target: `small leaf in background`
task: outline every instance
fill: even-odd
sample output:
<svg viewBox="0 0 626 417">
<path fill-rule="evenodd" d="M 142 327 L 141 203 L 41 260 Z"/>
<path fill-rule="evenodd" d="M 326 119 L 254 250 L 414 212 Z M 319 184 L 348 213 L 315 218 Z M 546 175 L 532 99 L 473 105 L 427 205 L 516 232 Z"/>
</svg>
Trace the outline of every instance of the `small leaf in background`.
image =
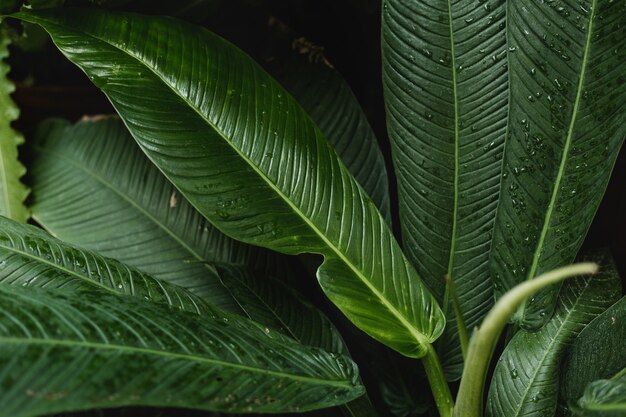
<svg viewBox="0 0 626 417">
<path fill-rule="evenodd" d="M 371 336 L 409 357 L 422 357 L 444 329 L 445 319 L 436 301 L 407 260 L 379 212 L 314 124 L 288 93 L 247 56 L 229 43 L 205 30 L 172 19 L 74 9 L 54 12 L 22 12 L 13 16 L 44 26 L 65 55 L 85 71 L 93 82 L 107 95 L 143 150 L 195 207 L 225 234 L 242 241 L 289 254 L 320 253 L 326 258 L 317 273 L 319 283 L 328 297 L 352 322 Z"/>
<path fill-rule="evenodd" d="M 595 276 L 572 279 L 563 285 L 554 316 L 537 332 L 521 330 L 511 339 L 499 359 L 492 378 L 488 397 L 486 413 L 487 417 L 532 417 L 553 416 L 557 408 L 557 402 L 559 375 L 559 366 L 565 349 L 586 325 L 618 299 L 621 293 L 621 281 L 609 254 L 601 253 L 589 258 L 602 265 L 600 273 Z"/>
<path fill-rule="evenodd" d="M 507 32 L 509 47 L 510 100 L 507 143 L 504 156 L 501 191 L 492 250 L 491 265 L 497 297 L 519 283 L 534 278 L 543 272 L 571 263 L 578 252 L 604 193 L 615 161 L 625 136 L 626 84 L 623 79 L 626 68 L 626 27 L 623 23 L 623 3 L 610 0 L 587 0 L 574 4 L 540 1 L 507 1 Z M 551 318 L 559 288 L 557 284 L 541 292 L 522 307 L 514 319 L 524 327 L 535 330 Z"/>
<path fill-rule="evenodd" d="M 600 380 L 592 382 L 585 390 L 583 395 L 579 400 L 574 409 L 574 415 L 580 417 L 623 417 L 626 413 L 626 377 L 622 376 L 619 380 Z"/>
<path fill-rule="evenodd" d="M 560 402 L 564 408 L 575 404 L 582 395 L 587 385 L 596 380 L 603 379 L 610 379 L 622 372 L 626 365 L 626 350 L 624 344 L 626 340 L 626 297 L 622 297 L 620 300 L 595 319 L 581 332 L 568 350 L 561 367 Z"/>
<path fill-rule="evenodd" d="M 26 169 L 18 159 L 18 146 L 24 142 L 23 136 L 11 128 L 11 123 L 19 117 L 19 110 L 9 95 L 14 91 L 14 86 L 7 77 L 10 68 L 4 60 L 8 55 L 9 38 L 5 27 L 0 22 L 0 215 L 8 217 L 20 222 L 26 222 L 30 214 L 24 205 L 24 201 L 30 191 L 21 183 L 20 178 L 26 173 Z"/>
<path fill-rule="evenodd" d="M 463 359 L 454 310 L 451 305 L 444 278 L 446 274 L 454 283 L 459 295 L 459 304 L 466 327 L 472 329 L 479 325 L 493 303 L 493 291 L 488 268 L 488 255 L 498 195 L 507 113 L 507 81 L 504 1 L 468 2 L 401 0 L 384 0 L 382 22 L 383 77 L 388 130 L 391 141 L 400 202 L 400 216 L 404 249 L 412 263 L 434 293 L 446 312 L 448 326 L 436 346 L 447 378 L 453 380 L 460 378 L 463 368 Z"/>
<path fill-rule="evenodd" d="M 0 375 L 0 417 L 29 417 L 65 411 L 140 405 L 235 412 L 294 412 L 337 405 L 357 397 L 363 393 L 354 364 L 346 357 L 293 343 L 279 342 L 258 336 L 219 318 L 201 317 L 172 309 L 137 298 L 114 294 L 96 289 L 67 293 L 49 290 L 0 285 L 0 361 L 3 365 Z"/>
</svg>

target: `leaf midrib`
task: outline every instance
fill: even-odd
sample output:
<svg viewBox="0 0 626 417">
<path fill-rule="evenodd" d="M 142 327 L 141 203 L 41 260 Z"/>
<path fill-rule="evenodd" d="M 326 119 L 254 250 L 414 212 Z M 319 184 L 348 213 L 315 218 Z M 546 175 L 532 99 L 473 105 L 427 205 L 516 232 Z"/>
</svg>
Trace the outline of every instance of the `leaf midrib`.
<svg viewBox="0 0 626 417">
<path fill-rule="evenodd" d="M 174 86 L 170 85 L 164 77 L 139 57 L 113 43 L 87 32 L 81 32 L 96 40 L 108 45 L 131 57 L 141 64 L 150 71 L 181 100 L 185 103 L 226 142 L 236 154 L 240 156 L 261 179 L 296 213 L 335 254 L 342 262 L 350 268 L 353 272 L 390 312 L 405 327 L 420 346 L 424 348 L 430 344 L 432 340 L 413 326 L 382 294 L 378 289 L 374 287 L 360 271 L 341 252 L 307 217 L 303 215 L 299 209 L 294 205 L 281 190 L 276 187 L 258 167 L 235 147 L 220 129 L 219 129 L 209 120 L 198 109 L 176 90 Z M 73 29 L 40 17 L 34 19 L 46 22 L 52 26 L 60 27 L 72 32 L 77 32 Z M 381 218 L 381 223 L 385 226 L 386 223 Z M 28 17 L 28 13 L 23 16 Z M 424 292 L 424 288 L 419 289 Z"/>
<path fill-rule="evenodd" d="M 551 219 L 559 193 L 569 155 L 569 151 L 573 137 L 574 127 L 577 120 L 578 111 L 582 96 L 583 88 L 589 57 L 589 52 L 592 38 L 593 26 L 597 4 L 597 0 L 592 0 L 589 18 L 588 28 L 581 65 L 581 69 L 576 96 L 564 148 L 550 201 L 547 210 L 539 240 L 534 253 L 532 263 L 527 276 L 527 281 L 535 277 L 551 221 Z M 525 311 L 526 303 L 524 303 L 520 309 L 521 317 L 523 317 Z"/>
<path fill-rule="evenodd" d="M 55 339 L 6 337 L 0 337 L 0 344 L 24 344 L 47 345 L 73 347 L 80 347 L 104 350 L 122 351 L 126 352 L 151 355 L 190 361 L 217 366 L 221 366 L 262 374 L 268 375 L 321 385 L 327 385 L 351 389 L 353 388 L 348 382 L 322 379 L 297 375 L 239 364 L 188 354 L 163 351 L 147 348 L 82 341 L 74 341 Z"/>
</svg>

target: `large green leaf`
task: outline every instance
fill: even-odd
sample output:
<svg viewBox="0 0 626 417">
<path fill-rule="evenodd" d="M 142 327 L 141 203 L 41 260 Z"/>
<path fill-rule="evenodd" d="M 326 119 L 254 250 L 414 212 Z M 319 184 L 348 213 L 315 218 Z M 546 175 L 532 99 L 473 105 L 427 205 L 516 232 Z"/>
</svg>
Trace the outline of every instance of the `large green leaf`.
<svg viewBox="0 0 626 417">
<path fill-rule="evenodd" d="M 487 404 L 487 417 L 529 417 L 552 416 L 556 412 L 559 374 L 559 365 L 565 349 L 568 345 L 586 325 L 620 297 L 621 291 L 621 281 L 608 255 L 598 255 L 595 260 L 603 266 L 599 275 L 570 280 L 563 286 L 554 316 L 537 332 L 520 330 L 507 345 L 497 364 L 491 382 Z"/>
<path fill-rule="evenodd" d="M 623 4 L 609 0 L 586 0 L 557 2 L 507 2 L 507 32 L 509 45 L 510 99 L 508 134 L 503 169 L 503 179 L 495 229 L 491 263 L 498 297 L 516 284 L 573 261 L 583 241 L 606 187 L 612 168 L 626 132 L 625 114 L 626 104 L 626 27 L 623 23 Z M 521 308 L 514 319 L 527 328 L 538 328 L 552 315 L 559 286 L 555 286 L 539 294 Z"/>
<path fill-rule="evenodd" d="M 383 155 L 374 132 L 351 89 L 338 71 L 330 67 L 324 62 L 315 62 L 315 58 L 291 57 L 291 59 L 278 59 L 271 67 L 271 72 L 293 96 L 314 121 L 358 182 L 372 199 L 387 222 L 391 225 L 391 214 L 387 172 Z M 307 43 L 300 48 L 311 48 Z"/>
<path fill-rule="evenodd" d="M 585 390 L 583 395 L 579 400 L 574 410 L 575 415 L 581 417 L 623 417 L 626 413 L 626 375 L 626 368 L 624 374 L 621 378 L 614 380 L 600 380 L 592 382 Z"/>
<path fill-rule="evenodd" d="M 94 289 L 67 293 L 60 291 L 0 285 L 0 362 L 4 365 L 0 371 L 0 417 L 26 417 L 82 409 L 142 405 L 192 408 L 207 410 L 276 412 L 305 410 L 335 405 L 354 398 L 363 392 L 358 380 L 355 365 L 346 357 L 292 343 L 280 343 L 267 338 L 261 339 L 247 329 L 233 326 L 222 317 L 200 317 L 139 299 Z"/>
<path fill-rule="evenodd" d="M 206 30 L 167 18 L 75 10 L 55 12 L 24 12 L 15 16 L 44 26 L 63 53 L 85 71 L 93 82 L 105 92 L 144 151 L 197 209 L 226 234 L 243 241 L 290 254 L 309 252 L 322 254 L 325 259 L 317 274 L 321 286 L 332 301 L 359 327 L 375 338 L 408 356 L 420 357 L 443 330 L 445 319 L 435 300 L 410 266 L 374 204 L 357 183 L 315 125 L 289 95 L 241 51 Z"/>
<path fill-rule="evenodd" d="M 562 382 L 560 386 L 561 397 L 560 399 L 565 407 L 575 403 L 582 396 L 586 386 L 595 380 L 613 378 L 616 374 L 620 373 L 626 364 L 626 350 L 624 344 L 626 337 L 626 296 L 620 300 L 595 319 L 581 332 L 568 350 L 561 369 L 561 378 Z"/>
<path fill-rule="evenodd" d="M 11 123 L 19 117 L 19 110 L 9 95 L 14 91 L 14 85 L 8 80 L 7 75 L 10 68 L 4 60 L 8 55 L 8 49 L 9 39 L 4 26 L 0 24 L 0 215 L 9 217 L 18 221 L 24 222 L 29 218 L 29 213 L 23 202 L 30 191 L 19 181 L 26 171 L 24 166 L 18 161 L 18 146 L 24 142 L 24 138 L 17 132 L 11 128 Z"/>
<path fill-rule="evenodd" d="M 458 291 L 460 308 L 465 323 L 470 330 L 479 324 L 493 302 L 492 284 L 489 278 L 488 256 L 499 188 L 500 160 L 505 135 L 507 98 L 506 43 L 504 32 L 504 1 L 500 0 L 483 3 L 443 0 L 430 1 L 412 0 L 384 0 L 382 23 L 383 75 L 389 135 L 391 139 L 400 200 L 402 239 L 409 258 L 443 305 L 450 323 L 438 347 L 448 378 L 457 378 L 462 374 L 463 362 L 454 315 L 445 286 L 445 274 L 452 279 Z"/>
</svg>

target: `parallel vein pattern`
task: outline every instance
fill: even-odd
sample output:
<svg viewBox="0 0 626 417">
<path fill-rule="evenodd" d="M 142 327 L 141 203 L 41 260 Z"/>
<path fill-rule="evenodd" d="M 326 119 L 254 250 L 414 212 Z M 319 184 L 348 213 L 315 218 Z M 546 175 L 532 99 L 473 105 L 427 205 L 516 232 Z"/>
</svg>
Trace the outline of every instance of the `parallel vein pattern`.
<svg viewBox="0 0 626 417">
<path fill-rule="evenodd" d="M 491 264 L 498 296 L 520 282 L 572 261 L 580 247 L 607 185 L 611 170 L 626 133 L 625 113 L 626 105 L 626 26 L 623 22 L 623 3 L 608 0 L 566 1 L 545 2 L 507 2 L 511 97 L 507 148 L 504 156 L 503 177 L 494 240 Z M 542 292 L 517 313 L 516 320 L 528 328 L 537 328 L 550 318 L 559 288 L 552 288 Z"/>
<path fill-rule="evenodd" d="M 383 155 L 373 131 L 355 96 L 346 82 L 337 71 L 321 63 L 303 63 L 294 59 L 289 62 L 280 61 L 281 73 L 277 78 L 281 83 L 298 101 L 315 122 L 357 181 L 372 199 L 387 222 L 391 225 L 391 216 L 388 186 L 388 178 Z"/>
<path fill-rule="evenodd" d="M 479 324 L 492 302 L 493 294 L 488 268 L 488 255 L 499 188 L 499 179 L 507 113 L 507 86 L 504 1 L 489 2 L 394 0 L 385 0 L 382 25 L 383 69 L 388 128 L 393 147 L 393 155 L 399 190 L 403 245 L 410 259 L 437 297 L 444 302 L 450 324 L 442 337 L 439 348 L 448 378 L 459 378 L 462 368 L 462 357 L 452 310 L 448 303 L 444 279 L 446 273 L 455 282 L 465 323 L 470 329 Z"/>
<path fill-rule="evenodd" d="M 82 409 L 142 405 L 236 412 L 269 412 L 296 411 L 335 405 L 356 397 L 364 391 L 358 382 L 355 365 L 346 357 L 299 345 L 260 339 L 254 334 L 233 326 L 219 318 L 198 317 L 139 299 L 94 290 L 68 294 L 56 291 L 0 285 L 0 360 L 3 364 L 0 374 L 0 417 L 27 417 Z"/>
<path fill-rule="evenodd" d="M 209 32 L 171 19 L 75 10 L 56 12 L 23 12 L 17 16 L 43 25 L 66 56 L 82 68 L 108 96 L 144 151 L 199 211 L 226 234 L 243 241 L 290 254 L 312 252 L 324 255 L 325 261 L 318 271 L 318 279 L 326 294 L 355 324 L 375 338 L 408 356 L 422 357 L 427 346 L 441 334 L 445 321 L 437 303 L 406 259 L 374 204 L 350 174 L 310 119 L 288 94 L 242 52 Z"/>
<path fill-rule="evenodd" d="M 607 263 L 606 258 L 603 262 L 606 266 L 599 275 L 571 280 L 564 284 L 554 316 L 537 332 L 520 330 L 508 344 L 499 360 L 493 375 L 488 398 L 486 416 L 491 417 L 538 417 L 555 415 L 557 404 L 559 373 L 559 365 L 565 349 L 586 325 L 619 298 L 621 291 L 621 282 L 613 265 Z"/>
<path fill-rule="evenodd" d="M 23 202 L 30 191 L 19 181 L 27 170 L 20 162 L 18 158 L 18 146 L 24 142 L 24 138 L 16 131 L 11 128 L 11 123 L 18 118 L 19 110 L 9 95 L 14 91 L 14 86 L 8 79 L 9 66 L 4 60 L 8 55 L 9 38 L 5 33 L 4 27 L 0 25 L 0 214 L 24 223 L 29 217 L 29 213 Z"/>
<path fill-rule="evenodd" d="M 269 277 L 277 267 L 273 261 L 274 255 L 234 241 L 212 227 L 176 190 L 141 151 L 119 118 L 107 118 L 102 120 L 84 121 L 72 126 L 62 120 L 45 121 L 37 131 L 34 143 L 35 155 L 31 170 L 34 196 L 33 217 L 58 238 L 116 259 L 158 278 L 190 290 L 211 305 L 246 316 L 272 329 L 278 330 L 307 344 L 336 352 L 345 351 L 342 340 L 335 328 L 323 314 L 276 280 Z M 221 264 L 219 275 L 214 267 L 216 262 Z M 254 273 L 248 272 L 247 266 L 256 266 Z"/>
</svg>

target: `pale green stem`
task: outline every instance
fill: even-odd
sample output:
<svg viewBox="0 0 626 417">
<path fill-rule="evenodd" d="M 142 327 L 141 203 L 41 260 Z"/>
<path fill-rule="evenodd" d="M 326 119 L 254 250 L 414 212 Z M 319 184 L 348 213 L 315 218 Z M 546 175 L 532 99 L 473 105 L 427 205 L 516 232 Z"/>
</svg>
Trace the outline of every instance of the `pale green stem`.
<svg viewBox="0 0 626 417">
<path fill-rule="evenodd" d="M 450 390 L 446 380 L 438 357 L 432 345 L 428 345 L 427 355 L 421 358 L 426 372 L 426 373 L 439 413 L 439 417 L 452 417 L 454 404 Z"/>
<path fill-rule="evenodd" d="M 449 275 L 445 275 L 445 279 L 448 287 L 448 291 L 450 295 L 450 299 L 453 306 L 454 311 L 457 324 L 457 332 L 460 342 L 462 353 L 463 359 L 466 360 L 467 356 L 467 352 L 469 341 L 468 331 L 463 318 L 459 300 L 458 296 L 454 282 Z"/>
<path fill-rule="evenodd" d="M 557 283 L 567 278 L 576 276 L 597 273 L 598 265 L 594 263 L 580 263 L 551 271 L 516 286 L 501 297 L 485 318 L 480 328 L 476 329 L 470 341 L 467 359 L 461 381 L 454 413 L 455 417 L 482 417 L 483 406 L 482 401 L 486 374 L 498 340 L 508 320 L 522 303 L 528 298 L 544 287 Z"/>
</svg>

